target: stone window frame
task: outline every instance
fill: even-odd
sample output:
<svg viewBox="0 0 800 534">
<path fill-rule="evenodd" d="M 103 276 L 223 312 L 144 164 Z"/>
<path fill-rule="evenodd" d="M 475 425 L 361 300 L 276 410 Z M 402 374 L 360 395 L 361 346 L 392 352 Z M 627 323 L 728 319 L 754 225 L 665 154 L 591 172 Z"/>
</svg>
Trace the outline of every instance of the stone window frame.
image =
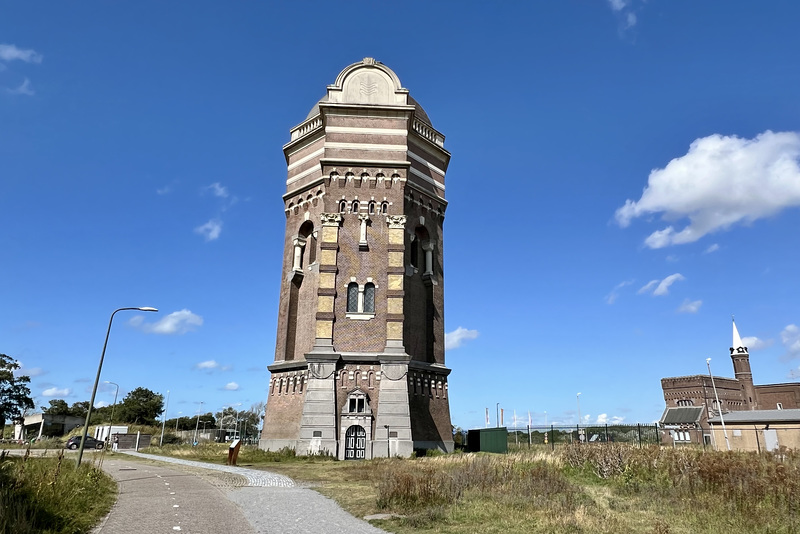
<svg viewBox="0 0 800 534">
<path fill-rule="evenodd" d="M 367 277 L 366 282 L 360 285 L 355 277 L 351 277 L 348 283 L 345 294 L 347 299 L 346 306 L 346 318 L 357 320 L 369 320 L 374 318 L 376 314 L 375 309 L 377 300 L 376 295 L 378 287 L 372 277 Z M 358 291 L 357 298 L 357 303 L 356 310 L 351 310 L 350 302 L 351 288 L 356 287 Z M 368 312 L 365 292 L 368 285 L 372 290 L 372 310 Z"/>
</svg>

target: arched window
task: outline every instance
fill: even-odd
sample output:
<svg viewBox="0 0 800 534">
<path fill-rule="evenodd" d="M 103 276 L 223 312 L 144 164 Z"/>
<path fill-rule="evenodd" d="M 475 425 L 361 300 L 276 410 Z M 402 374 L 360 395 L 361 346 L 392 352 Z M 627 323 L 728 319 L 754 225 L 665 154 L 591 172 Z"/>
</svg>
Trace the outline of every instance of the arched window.
<svg viewBox="0 0 800 534">
<path fill-rule="evenodd" d="M 364 289 L 364 313 L 375 313 L 375 287 L 373 283 L 366 283 Z"/>
<path fill-rule="evenodd" d="M 354 213 L 358 213 L 359 211 L 359 202 L 356 200 L 352 202 L 352 207 L 351 212 Z"/>
<path fill-rule="evenodd" d="M 347 292 L 347 312 L 351 312 L 354 313 L 358 312 L 358 285 L 356 282 L 352 282 L 348 285 Z"/>
<path fill-rule="evenodd" d="M 368 212 L 371 216 L 372 215 L 375 213 L 375 202 L 373 201 L 371 201 L 368 206 Z"/>
<path fill-rule="evenodd" d="M 344 199 L 340 201 L 339 206 L 339 212 L 342 213 L 346 213 L 347 203 Z"/>
<path fill-rule="evenodd" d="M 381 214 L 382 212 L 385 216 L 389 211 L 389 203 L 387 202 L 385 202 L 381 204 Z"/>
</svg>

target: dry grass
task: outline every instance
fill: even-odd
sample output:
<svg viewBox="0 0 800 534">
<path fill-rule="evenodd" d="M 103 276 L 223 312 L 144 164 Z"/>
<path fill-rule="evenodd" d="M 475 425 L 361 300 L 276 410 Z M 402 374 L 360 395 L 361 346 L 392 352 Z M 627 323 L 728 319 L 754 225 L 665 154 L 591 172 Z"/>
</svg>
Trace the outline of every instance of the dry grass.
<svg viewBox="0 0 800 534">
<path fill-rule="evenodd" d="M 63 451 L 55 458 L 10 457 L 0 454 L 0 532 L 18 534 L 40 533 L 49 534 L 74 534 L 87 533 L 110 509 L 116 497 L 116 483 L 89 462 L 77 468 L 74 461 L 64 461 Z"/>
<path fill-rule="evenodd" d="M 414 459 L 380 459 L 358 462 L 338 462 L 314 458 L 299 458 L 285 451 L 279 453 L 249 452 L 250 466 L 282 473 L 310 486 L 340 503 L 347 510 L 358 517 L 387 511 L 399 515 L 393 519 L 374 522 L 377 526 L 396 533 L 495 533 L 690 534 L 729 534 L 734 531 L 762 534 L 792 534 L 800 532 L 800 455 L 785 451 L 775 454 L 707 452 L 695 449 L 639 448 L 622 444 L 592 444 L 558 448 L 555 452 L 542 448 L 518 451 L 507 455 L 477 454 L 456 454 Z M 170 451 L 171 455 L 198 458 L 198 454 L 212 455 L 212 449 L 184 448 Z M 216 462 L 224 461 L 224 449 L 216 452 Z"/>
</svg>

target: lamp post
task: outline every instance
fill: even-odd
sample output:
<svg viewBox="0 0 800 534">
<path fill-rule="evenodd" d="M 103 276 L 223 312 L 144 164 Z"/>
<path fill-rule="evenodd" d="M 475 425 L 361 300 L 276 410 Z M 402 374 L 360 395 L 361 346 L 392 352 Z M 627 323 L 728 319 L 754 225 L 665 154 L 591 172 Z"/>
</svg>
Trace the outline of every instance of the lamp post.
<svg viewBox="0 0 800 534">
<path fill-rule="evenodd" d="M 390 425 L 383 425 L 386 429 L 387 433 L 387 459 L 391 457 L 390 446 Z"/>
<path fill-rule="evenodd" d="M 107 439 L 110 439 L 111 431 L 113 424 L 113 417 L 119 389 L 119 385 L 113 382 L 109 381 L 104 381 L 108 384 L 112 384 L 116 386 L 114 401 L 112 405 L 112 410 L 110 418 L 108 434 Z"/>
<path fill-rule="evenodd" d="M 170 392 L 171 391 L 167 390 L 167 398 L 164 410 L 162 413 L 162 428 L 160 440 L 159 447 L 163 447 L 163 440 L 165 427 L 166 417 L 166 412 L 167 414 L 169 400 Z"/>
<path fill-rule="evenodd" d="M 120 311 L 133 310 L 149 312 L 157 312 L 158 310 L 152 307 L 126 307 L 117 309 L 111 314 L 103 348 L 99 362 L 97 374 L 94 383 L 90 401 L 88 408 L 77 460 L 78 467 L 81 463 L 91 415 L 98 385 L 101 373 L 103 363 L 114 315 Z"/>
<path fill-rule="evenodd" d="M 581 393 L 579 391 L 576 396 L 577 402 L 578 423 L 579 426 L 581 421 L 580 402 L 580 397 Z"/>
<path fill-rule="evenodd" d="M 499 401 L 496 405 L 496 423 L 498 429 L 500 426 L 499 406 Z"/>
<path fill-rule="evenodd" d="M 194 435 L 193 444 L 196 445 L 197 443 L 197 434 L 199 426 L 199 420 L 200 414 L 202 411 L 202 406 L 204 402 L 200 400 L 200 409 L 198 413 L 197 418 L 196 427 Z"/>
<path fill-rule="evenodd" d="M 717 408 L 719 411 L 720 418 L 727 449 L 729 452 L 731 449 L 724 421 L 721 404 L 720 404 L 712 373 L 710 368 L 710 364 L 711 358 L 706 359 L 708 369 L 712 384 L 715 396 Z M 712 433 L 713 436 L 713 430 Z"/>
<path fill-rule="evenodd" d="M 181 411 L 179 411 L 177 416 L 176 417 L 176 425 L 175 429 L 176 435 L 178 431 L 178 427 Z"/>
</svg>

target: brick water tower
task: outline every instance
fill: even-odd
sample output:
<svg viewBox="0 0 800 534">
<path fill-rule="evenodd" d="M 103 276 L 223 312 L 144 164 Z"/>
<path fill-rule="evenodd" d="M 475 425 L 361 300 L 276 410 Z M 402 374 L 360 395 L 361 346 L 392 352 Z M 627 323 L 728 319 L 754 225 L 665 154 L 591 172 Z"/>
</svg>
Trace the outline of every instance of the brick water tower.
<svg viewBox="0 0 800 534">
<path fill-rule="evenodd" d="M 443 222 L 446 206 L 444 183 L 450 155 L 444 147 L 444 136 L 435 129 L 422 107 L 413 99 L 392 70 L 370 57 L 345 68 L 302 123 L 291 130 L 291 139 L 283 148 L 287 164 L 286 192 L 283 196 L 286 225 L 275 357 L 272 365 L 261 448 L 275 450 L 290 446 L 300 454 L 329 454 L 346 460 L 411 454 L 415 449 L 453 450 L 444 344 Z"/>
</svg>

